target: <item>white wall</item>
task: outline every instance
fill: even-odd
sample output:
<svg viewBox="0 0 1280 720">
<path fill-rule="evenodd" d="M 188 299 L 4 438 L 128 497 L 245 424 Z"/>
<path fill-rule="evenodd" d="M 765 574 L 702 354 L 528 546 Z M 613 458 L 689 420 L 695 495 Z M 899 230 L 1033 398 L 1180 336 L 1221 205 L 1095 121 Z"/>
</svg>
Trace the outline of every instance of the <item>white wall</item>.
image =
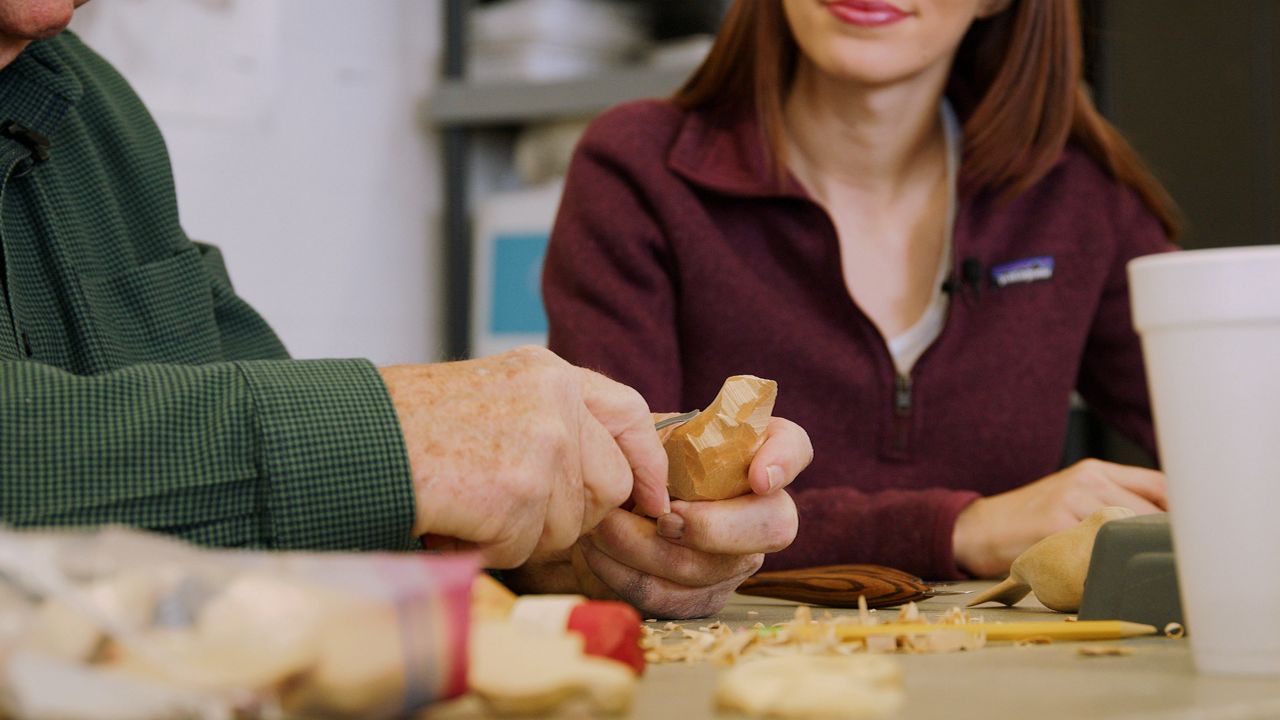
<svg viewBox="0 0 1280 720">
<path fill-rule="evenodd" d="M 73 28 L 126 75 L 155 113 L 173 156 L 182 222 L 190 236 L 222 247 L 238 292 L 268 318 L 296 357 L 370 357 L 377 363 L 426 361 L 440 356 L 439 285 L 439 164 L 435 138 L 418 120 L 418 108 L 439 73 L 443 3 L 431 0 L 100 0 L 80 8 Z"/>
</svg>

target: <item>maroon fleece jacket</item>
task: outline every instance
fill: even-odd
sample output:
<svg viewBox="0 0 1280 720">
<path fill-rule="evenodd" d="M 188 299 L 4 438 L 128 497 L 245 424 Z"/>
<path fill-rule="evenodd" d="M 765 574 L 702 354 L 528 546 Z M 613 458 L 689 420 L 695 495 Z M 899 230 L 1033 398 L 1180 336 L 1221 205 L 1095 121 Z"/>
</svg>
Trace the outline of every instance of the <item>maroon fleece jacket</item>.
<svg viewBox="0 0 1280 720">
<path fill-rule="evenodd" d="M 1156 219 L 1132 192 L 1117 183 L 1081 151 L 1070 146 L 1047 176 L 1010 203 L 961 187 L 954 233 L 955 289 L 942 333 L 904 379 L 896 374 L 884 339 L 847 292 L 842 275 L 837 236 L 830 216 L 791 178 L 779 180 L 767 170 L 757 129 L 748 116 L 682 111 L 666 101 L 645 101 L 618 106 L 595 121 L 575 151 L 545 264 L 543 286 L 553 352 L 637 388 L 657 412 L 707 406 L 727 375 L 750 373 L 778 381 L 776 415 L 796 421 L 810 433 L 816 458 L 790 488 L 799 508 L 799 534 L 790 548 L 767 558 L 766 569 L 865 561 L 895 566 L 928 578 L 959 578 L 951 542 L 956 515 L 974 499 L 1020 487 L 1058 469 L 1073 388 L 1097 413 L 1150 452 L 1155 448 L 1139 341 L 1131 325 L 1125 264 L 1134 257 L 1173 249 Z"/>
</svg>

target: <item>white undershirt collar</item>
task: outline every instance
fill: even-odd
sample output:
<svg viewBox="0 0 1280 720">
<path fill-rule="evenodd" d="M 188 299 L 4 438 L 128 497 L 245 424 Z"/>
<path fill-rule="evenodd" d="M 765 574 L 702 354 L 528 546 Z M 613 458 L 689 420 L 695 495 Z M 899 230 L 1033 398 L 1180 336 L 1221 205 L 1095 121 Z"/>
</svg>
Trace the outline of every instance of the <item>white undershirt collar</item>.
<svg viewBox="0 0 1280 720">
<path fill-rule="evenodd" d="M 957 207 L 957 181 L 963 146 L 963 135 L 961 127 L 950 103 L 944 98 L 940 105 L 947 153 L 946 170 L 948 193 L 943 248 L 937 270 L 930 302 L 923 314 L 914 324 L 887 342 L 897 373 L 903 376 L 909 375 L 915 363 L 924 352 L 939 336 L 945 323 L 950 297 L 942 291 L 942 287 L 949 274 L 952 265 L 954 225 Z"/>
</svg>

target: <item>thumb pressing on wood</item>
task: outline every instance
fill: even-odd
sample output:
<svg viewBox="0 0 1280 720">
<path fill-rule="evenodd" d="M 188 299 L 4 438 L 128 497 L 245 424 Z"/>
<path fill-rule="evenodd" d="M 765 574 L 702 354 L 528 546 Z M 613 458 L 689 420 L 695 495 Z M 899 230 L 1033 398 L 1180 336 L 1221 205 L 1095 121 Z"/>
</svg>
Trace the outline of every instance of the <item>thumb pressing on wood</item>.
<svg viewBox="0 0 1280 720">
<path fill-rule="evenodd" d="M 813 460 L 813 446 L 806 431 L 797 424 L 789 420 L 775 417 L 769 420 L 761 446 L 755 453 L 748 470 L 749 486 L 758 495 L 767 495 L 788 486 Z"/>
</svg>

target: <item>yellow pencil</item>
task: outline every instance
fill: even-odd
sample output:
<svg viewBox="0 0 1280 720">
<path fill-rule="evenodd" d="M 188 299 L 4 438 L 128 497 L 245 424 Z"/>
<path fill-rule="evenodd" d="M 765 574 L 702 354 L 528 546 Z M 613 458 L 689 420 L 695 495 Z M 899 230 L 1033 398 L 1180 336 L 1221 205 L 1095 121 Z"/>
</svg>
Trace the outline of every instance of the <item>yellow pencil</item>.
<svg viewBox="0 0 1280 720">
<path fill-rule="evenodd" d="M 838 638 L 845 640 L 857 639 L 873 636 L 894 636 L 921 635 L 935 632 L 959 630 L 977 635 L 985 633 L 987 641 L 1014 641 L 1032 638 L 1049 638 L 1055 640 L 1070 640 L 1089 641 L 1115 639 L 1155 634 L 1157 630 L 1154 626 L 1123 621 L 1029 621 L 1027 622 L 948 624 L 909 623 L 891 623 L 875 625 L 841 624 L 832 625 Z"/>
</svg>

